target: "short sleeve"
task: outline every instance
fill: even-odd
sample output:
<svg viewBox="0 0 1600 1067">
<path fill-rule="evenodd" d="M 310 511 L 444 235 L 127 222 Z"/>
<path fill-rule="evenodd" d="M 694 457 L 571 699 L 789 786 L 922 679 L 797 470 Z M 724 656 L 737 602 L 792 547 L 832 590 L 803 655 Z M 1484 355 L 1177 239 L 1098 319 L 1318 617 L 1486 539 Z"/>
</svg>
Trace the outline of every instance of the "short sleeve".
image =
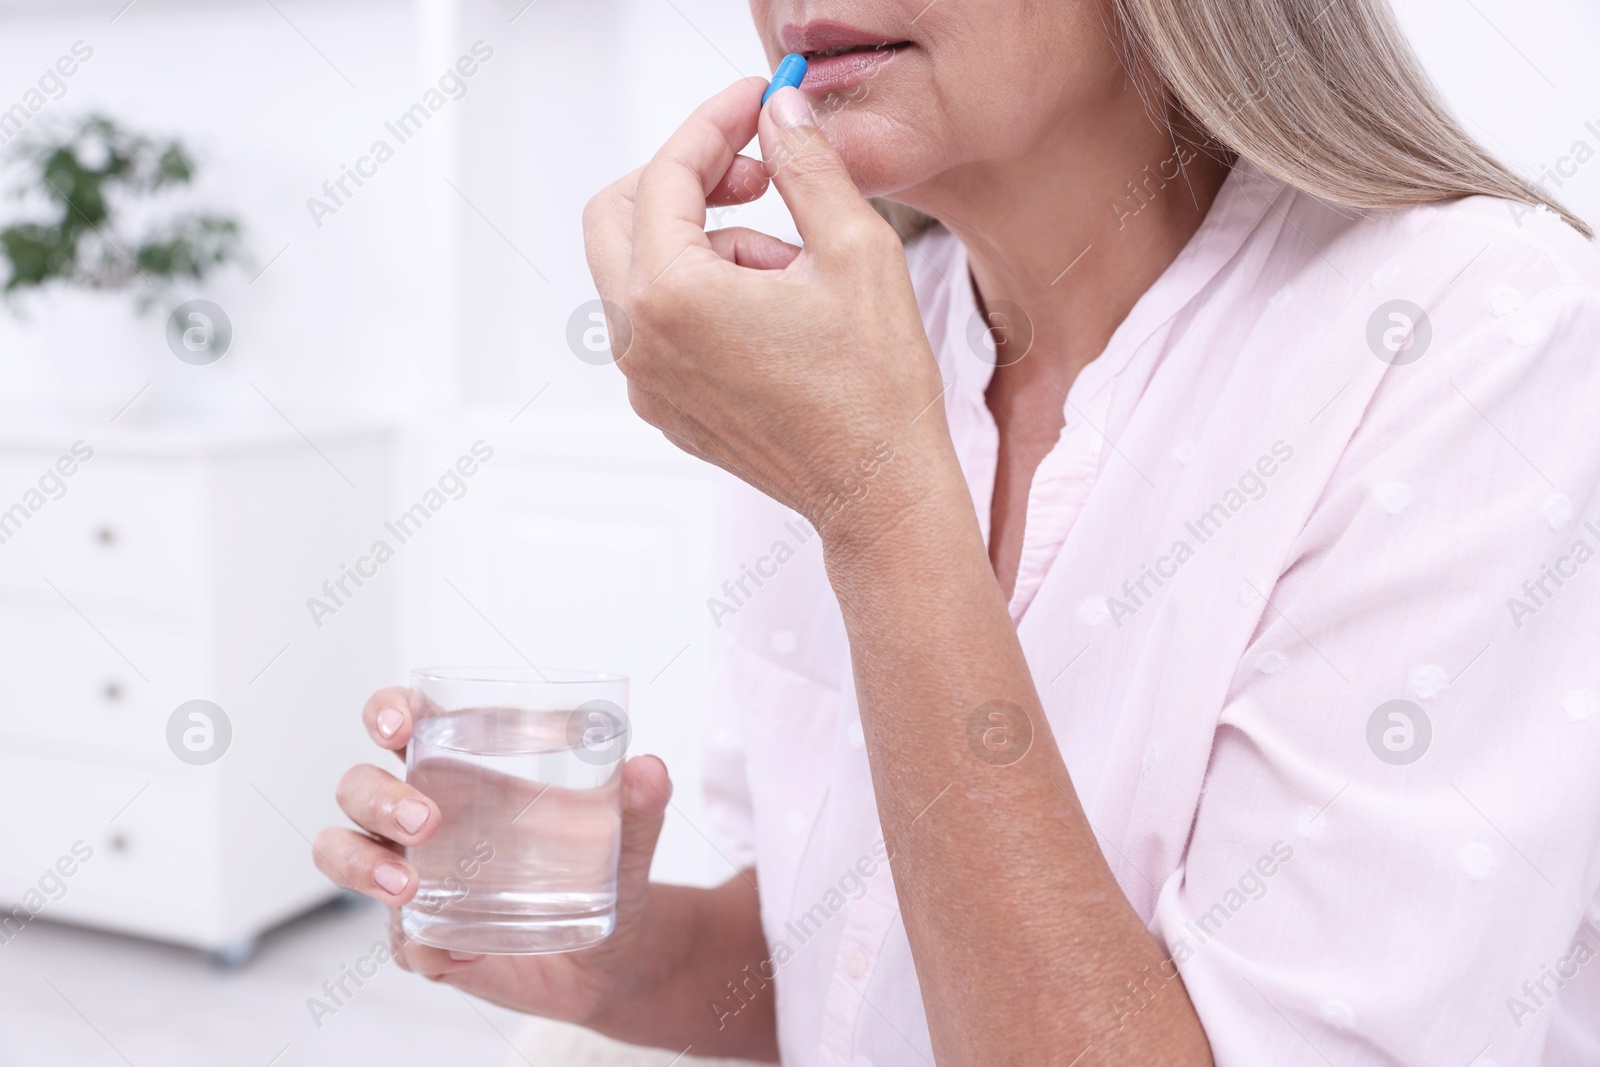
<svg viewBox="0 0 1600 1067">
<path fill-rule="evenodd" d="M 1296 544 L 1231 685 L 1183 865 L 1161 888 L 1154 924 L 1204 1023 L 1219 1067 L 1376 1064 L 1495 1066 L 1591 1062 L 1600 976 L 1596 891 L 1600 883 L 1600 404 L 1600 310 L 1594 287 L 1557 276 L 1495 286 L 1481 308 L 1440 310 L 1435 349 L 1413 365 L 1391 367 Z M 1148 994 L 1136 989 L 1120 1010 L 1131 1017 Z"/>
</svg>

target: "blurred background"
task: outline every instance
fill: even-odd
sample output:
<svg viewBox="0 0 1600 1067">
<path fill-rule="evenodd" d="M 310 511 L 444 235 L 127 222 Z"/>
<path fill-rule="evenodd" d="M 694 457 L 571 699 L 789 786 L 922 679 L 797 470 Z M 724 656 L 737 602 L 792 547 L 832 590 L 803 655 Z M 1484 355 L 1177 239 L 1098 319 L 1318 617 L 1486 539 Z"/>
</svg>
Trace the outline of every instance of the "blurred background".
<svg viewBox="0 0 1600 1067">
<path fill-rule="evenodd" d="M 591 194 L 642 162 L 695 104 L 736 77 L 769 73 L 743 3 L 721 0 L 0 0 L 0 177 L 20 196 L 0 203 L 6 298 L 0 313 L 0 901 L 0 1065 L 114 1064 L 623 1063 L 606 1050 L 383 966 L 326 1016 L 308 1005 L 383 938 L 381 910 L 338 900 L 310 864 L 309 838 L 336 818 L 331 789 L 345 766 L 377 759 L 356 718 L 367 693 L 424 664 L 523 662 L 621 671 L 633 678 L 634 751 L 661 754 L 679 784 L 654 871 L 663 880 L 710 885 L 733 873 L 695 788 L 717 635 L 705 603 L 735 571 L 717 557 L 716 476 L 635 420 L 605 349 L 581 243 L 580 209 Z M 1423 60 L 1471 131 L 1590 221 L 1600 221 L 1600 10 L 1589 0 L 1396 0 Z M 780 202 L 716 211 L 712 225 L 745 224 L 796 240 Z M 212 732 L 198 754 L 171 732 L 179 708 L 199 708 Z"/>
</svg>

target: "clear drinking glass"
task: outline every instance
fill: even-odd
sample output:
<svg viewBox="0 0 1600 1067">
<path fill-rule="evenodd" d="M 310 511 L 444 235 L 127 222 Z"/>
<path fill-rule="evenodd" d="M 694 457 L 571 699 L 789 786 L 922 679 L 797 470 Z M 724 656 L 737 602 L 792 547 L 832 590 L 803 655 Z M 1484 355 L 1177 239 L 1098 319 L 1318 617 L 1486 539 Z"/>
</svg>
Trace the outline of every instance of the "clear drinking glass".
<svg viewBox="0 0 1600 1067">
<path fill-rule="evenodd" d="M 591 672 L 469 667 L 412 671 L 413 734 L 407 754 L 407 782 L 439 804 L 443 822 L 432 840 L 406 851 L 420 878 L 416 897 L 402 909 L 402 927 L 407 937 L 446 950 L 493 954 L 529 954 L 577 950 L 603 941 L 614 929 L 622 804 L 621 771 L 629 734 L 626 676 Z"/>
</svg>

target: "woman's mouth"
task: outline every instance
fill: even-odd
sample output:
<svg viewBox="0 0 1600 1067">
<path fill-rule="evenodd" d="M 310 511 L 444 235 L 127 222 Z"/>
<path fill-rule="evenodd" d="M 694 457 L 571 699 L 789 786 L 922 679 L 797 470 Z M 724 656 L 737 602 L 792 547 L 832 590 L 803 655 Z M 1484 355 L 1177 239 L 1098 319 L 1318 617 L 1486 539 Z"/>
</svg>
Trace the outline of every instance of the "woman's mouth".
<svg viewBox="0 0 1600 1067">
<path fill-rule="evenodd" d="M 807 57 L 808 61 L 812 62 L 822 59 L 827 59 L 849 54 L 855 54 L 865 52 L 874 52 L 908 46 L 910 42 L 895 42 L 897 43 L 866 46 L 857 46 L 846 48 L 835 48 L 809 53 Z"/>
<path fill-rule="evenodd" d="M 870 80 L 897 57 L 915 46 L 909 40 L 897 39 L 828 20 L 819 20 L 800 24 L 786 24 L 780 34 L 785 51 L 801 53 L 807 59 L 808 69 L 802 88 L 809 93 L 823 94 L 851 89 Z"/>
</svg>

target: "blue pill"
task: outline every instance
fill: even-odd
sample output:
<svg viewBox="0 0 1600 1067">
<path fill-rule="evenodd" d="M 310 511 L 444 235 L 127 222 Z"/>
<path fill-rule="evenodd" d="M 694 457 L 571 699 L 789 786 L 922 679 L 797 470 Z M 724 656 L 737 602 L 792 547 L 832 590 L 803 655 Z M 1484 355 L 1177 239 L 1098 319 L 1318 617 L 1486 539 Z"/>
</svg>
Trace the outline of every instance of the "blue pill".
<svg viewBox="0 0 1600 1067">
<path fill-rule="evenodd" d="M 760 101 L 764 105 L 772 94 L 784 86 L 797 87 L 803 82 L 807 69 L 807 62 L 803 55 L 792 52 L 781 61 Z"/>
</svg>

